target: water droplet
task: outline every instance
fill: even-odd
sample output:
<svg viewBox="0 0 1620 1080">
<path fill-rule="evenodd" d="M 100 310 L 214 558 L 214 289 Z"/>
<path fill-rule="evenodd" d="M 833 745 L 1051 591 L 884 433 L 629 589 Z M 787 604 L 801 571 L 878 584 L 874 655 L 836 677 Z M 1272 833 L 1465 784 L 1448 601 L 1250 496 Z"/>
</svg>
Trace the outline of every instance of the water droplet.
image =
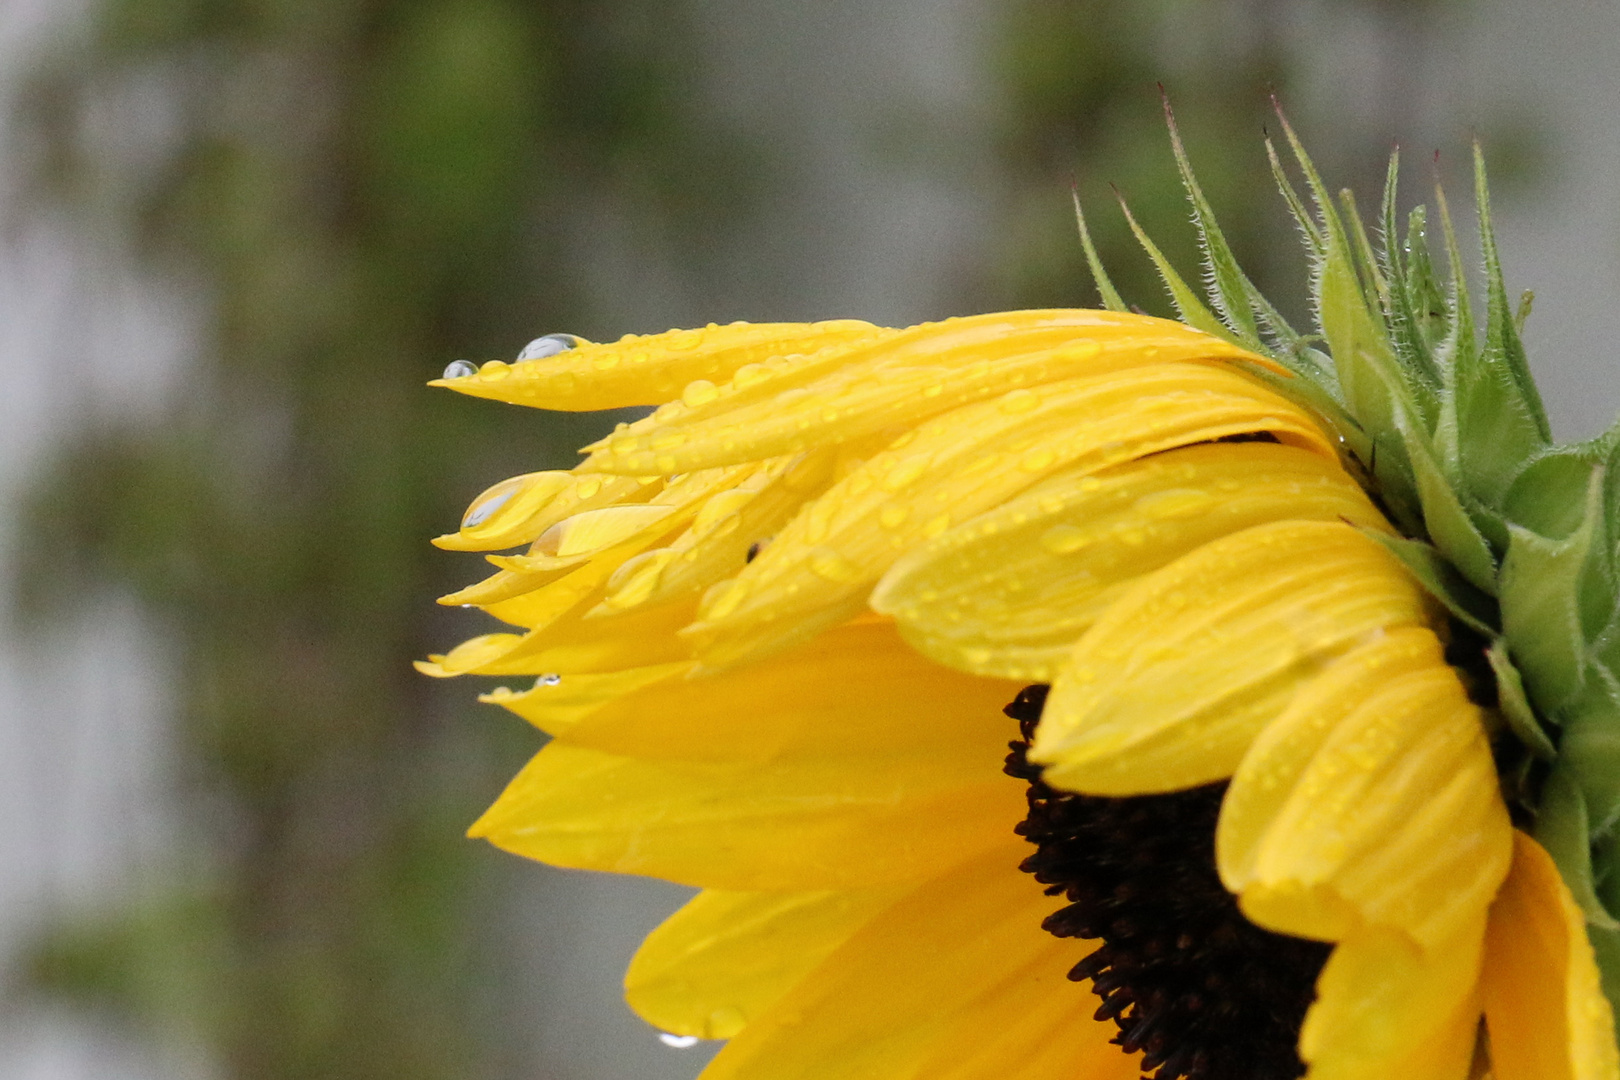
<svg viewBox="0 0 1620 1080">
<path fill-rule="evenodd" d="M 492 360 L 483 364 L 478 371 L 483 378 L 494 380 L 503 379 L 510 374 L 510 365 L 503 361 L 497 360 Z"/>
<path fill-rule="evenodd" d="M 882 481 L 882 487 L 887 491 L 896 491 L 912 483 L 922 476 L 929 464 L 929 458 L 924 455 L 915 455 L 896 464 L 887 472 Z"/>
<path fill-rule="evenodd" d="M 1020 467 L 1026 471 L 1037 472 L 1047 469 L 1056 461 L 1056 455 L 1053 451 L 1046 449 L 1038 449 L 1027 454 L 1020 462 Z"/>
<path fill-rule="evenodd" d="M 861 575 L 860 568 L 832 548 L 819 548 L 812 552 L 809 560 L 811 569 L 817 576 L 835 583 L 847 583 L 858 579 Z"/>
<path fill-rule="evenodd" d="M 460 379 L 474 375 L 479 371 L 478 366 L 471 361 L 464 359 L 458 359 L 447 365 L 442 374 L 442 378 L 448 380 Z"/>
<path fill-rule="evenodd" d="M 578 347 L 586 342 L 574 335 L 563 333 L 553 333 L 534 339 L 524 346 L 516 357 L 517 361 L 544 359 Z"/>
<path fill-rule="evenodd" d="M 998 407 L 1001 412 L 1008 415 L 1015 415 L 1031 411 L 1039 405 L 1040 399 L 1038 395 L 1029 389 L 1016 389 L 1007 393 L 1001 398 Z"/>
<path fill-rule="evenodd" d="M 509 501 L 516 492 L 515 487 L 500 492 L 471 507 L 460 524 L 463 529 L 473 528 L 487 521 L 492 515 Z"/>
<path fill-rule="evenodd" d="M 601 490 L 602 480 L 595 478 L 591 478 L 580 482 L 575 490 L 576 496 L 582 500 L 593 498 Z"/>
<path fill-rule="evenodd" d="M 720 392 L 714 383 L 704 379 L 699 379 L 691 382 L 684 388 L 681 397 L 684 404 L 691 408 L 697 408 L 707 404 L 718 398 Z"/>
<path fill-rule="evenodd" d="M 535 688 L 555 686 L 560 684 L 562 680 L 561 675 L 556 673 L 547 673 L 541 675 L 535 680 Z"/>
<path fill-rule="evenodd" d="M 697 1036 L 679 1035 L 666 1032 L 660 1032 L 658 1037 L 661 1042 L 670 1047 L 678 1049 L 689 1048 L 696 1045 L 700 1040 Z"/>
<path fill-rule="evenodd" d="M 706 333 L 702 330 L 688 329 L 679 331 L 671 335 L 666 343 L 666 347 L 673 351 L 688 351 L 694 349 L 700 345 L 704 339 Z"/>
<path fill-rule="evenodd" d="M 1083 530 L 1073 524 L 1059 524 L 1047 530 L 1041 537 L 1041 545 L 1051 553 L 1060 555 L 1073 553 L 1086 544 L 1086 535 Z"/>
<path fill-rule="evenodd" d="M 910 506 L 892 504 L 884 507 L 879 516 L 880 524 L 885 528 L 892 529 L 897 528 L 909 518 L 911 511 Z"/>
</svg>

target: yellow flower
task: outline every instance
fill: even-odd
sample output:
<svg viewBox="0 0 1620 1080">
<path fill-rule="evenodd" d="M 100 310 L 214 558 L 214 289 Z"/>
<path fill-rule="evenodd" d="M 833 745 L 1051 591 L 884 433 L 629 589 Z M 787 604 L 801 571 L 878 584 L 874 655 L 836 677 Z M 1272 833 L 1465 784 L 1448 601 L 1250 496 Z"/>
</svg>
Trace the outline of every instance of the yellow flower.
<svg viewBox="0 0 1620 1080">
<path fill-rule="evenodd" d="M 1473 664 L 1465 682 L 1444 651 L 1469 631 L 1414 574 L 1407 549 L 1363 484 L 1393 501 L 1397 487 L 1358 471 L 1357 431 L 1325 418 L 1278 360 L 1235 338 L 1126 312 L 1062 310 L 991 314 L 894 331 L 857 323 L 715 326 L 595 345 L 562 338 L 442 384 L 480 397 L 560 409 L 660 405 L 595 445 L 576 470 L 530 474 L 490 488 L 441 547 L 524 552 L 490 557 L 498 572 L 444 601 L 480 606 L 518 631 L 482 636 L 420 666 L 431 674 L 537 675 L 534 689 L 487 694 L 553 737 L 472 830 L 506 849 L 561 866 L 655 875 L 705 890 L 647 939 L 625 979 L 631 1006 L 665 1031 L 728 1040 L 705 1079 L 878 1078 L 1233 1077 L 1389 1078 L 1618 1080 L 1614 1028 L 1580 903 L 1543 848 L 1511 824 L 1492 747 L 1515 746 Z"/>
</svg>

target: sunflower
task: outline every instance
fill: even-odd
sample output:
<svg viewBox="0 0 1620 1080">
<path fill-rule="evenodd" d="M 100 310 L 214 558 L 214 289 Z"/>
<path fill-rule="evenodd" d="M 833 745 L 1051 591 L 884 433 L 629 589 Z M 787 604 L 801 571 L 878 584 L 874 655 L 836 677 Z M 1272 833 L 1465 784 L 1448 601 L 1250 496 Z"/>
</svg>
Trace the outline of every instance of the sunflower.
<svg viewBox="0 0 1620 1080">
<path fill-rule="evenodd" d="M 1554 445 L 1507 305 L 1476 156 L 1487 304 L 1478 334 L 1442 199 L 1438 207 L 1451 278 L 1434 272 L 1423 207 L 1397 220 L 1392 161 L 1377 252 L 1348 200 L 1335 202 L 1288 130 L 1315 209 L 1310 212 L 1271 155 L 1309 251 L 1318 334 L 1297 334 L 1233 262 L 1171 128 L 1206 255 L 1207 304 L 1137 231 L 1166 281 L 1181 322 L 1129 312 L 1081 232 L 1106 309 L 993 313 L 896 330 L 855 321 L 711 326 L 594 345 L 564 334 L 537 339 L 513 363 L 455 364 L 437 385 L 514 404 L 581 410 L 657 405 L 589 448 L 579 467 L 514 477 L 480 494 L 443 548 L 488 551 L 496 573 L 442 601 L 479 607 L 516 629 L 475 638 L 420 665 L 430 675 L 536 676 L 533 688 L 486 694 L 551 737 L 471 831 L 505 849 L 559 866 L 654 875 L 704 890 L 646 939 L 625 977 L 630 1006 L 668 1033 L 727 1040 L 705 1080 L 819 1078 L 1432 1078 L 1617 1080 L 1613 998 L 1620 983 L 1615 824 L 1620 815 L 1620 627 L 1616 601 L 1620 437 Z"/>
</svg>

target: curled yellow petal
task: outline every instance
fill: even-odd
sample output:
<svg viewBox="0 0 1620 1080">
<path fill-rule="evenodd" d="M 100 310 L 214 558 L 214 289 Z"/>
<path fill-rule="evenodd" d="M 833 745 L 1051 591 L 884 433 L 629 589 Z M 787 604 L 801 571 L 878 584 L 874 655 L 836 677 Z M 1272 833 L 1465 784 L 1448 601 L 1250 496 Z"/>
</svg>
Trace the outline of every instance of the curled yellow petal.
<svg viewBox="0 0 1620 1080">
<path fill-rule="evenodd" d="M 1515 831 L 1512 869 L 1490 910 L 1485 964 L 1482 979 L 1486 1020 L 1495 1080 L 1615 1080 L 1620 1074 L 1612 1009 L 1604 994 L 1583 917 L 1550 857 L 1532 838 Z"/>
<path fill-rule="evenodd" d="M 1081 638 L 1053 686 L 1029 757 L 1046 766 L 1045 781 L 1066 790 L 1115 795 L 1175 790 L 1230 777 L 1255 736 L 1281 713 L 1295 692 L 1332 660 L 1372 634 L 1427 620 L 1428 604 L 1402 567 L 1381 545 L 1345 523 L 1283 521 L 1254 527 L 1213 542 L 1141 579 Z"/>
<path fill-rule="evenodd" d="M 863 464 L 804 509 L 753 564 L 709 594 L 690 633 L 699 656 L 715 668 L 735 664 L 803 639 L 860 611 L 875 582 L 901 555 L 1059 471 L 1094 472 L 1174 447 L 1263 430 L 1332 459 L 1335 454 L 1309 416 L 1257 383 L 1217 366 L 1164 364 L 1066 381 L 1044 387 L 1033 408 L 1008 409 L 1004 400 L 969 405 L 933 419 Z"/>
<path fill-rule="evenodd" d="M 434 539 L 435 545 L 448 550 L 479 551 L 498 550 L 532 542 L 542 531 L 531 524 L 557 496 L 575 483 L 574 474 L 563 471 L 544 471 L 511 478 L 490 487 L 474 499 L 464 516 L 458 532 Z"/>
<path fill-rule="evenodd" d="M 871 596 L 871 607 L 894 617 L 910 642 L 937 661 L 975 674 L 1050 682 L 1078 638 L 1136 579 L 1220 536 L 1278 519 L 1348 520 L 1369 528 L 1384 528 L 1382 516 L 1338 464 L 1316 453 L 1281 444 L 1197 444 L 1094 473 L 1084 470 L 1062 473 L 918 546 L 890 569 Z"/>
<path fill-rule="evenodd" d="M 1258 924 L 1284 932 L 1335 940 L 1367 925 L 1403 932 L 1425 949 L 1433 949 L 1479 918 L 1508 870 L 1511 831 L 1481 718 L 1432 638 L 1420 647 L 1412 640 L 1428 631 L 1398 631 L 1344 659 L 1360 683 L 1324 676 L 1351 695 L 1351 709 L 1309 688 L 1253 747 L 1235 779 L 1237 819 L 1217 837 L 1231 886 L 1238 887 L 1244 912 Z M 1246 790 L 1269 783 L 1276 784 L 1284 795 Z M 1269 820 L 1259 821 L 1268 802 L 1273 809 Z M 1325 724 L 1311 713 L 1315 707 L 1328 717 Z"/>
<path fill-rule="evenodd" d="M 814 446 L 866 436 L 883 428 L 914 424 L 952 409 L 1010 393 L 1009 408 L 1033 408 L 1042 384 L 1149 364 L 1222 358 L 1267 363 L 1263 359 L 1178 323 L 1125 313 L 1073 310 L 1011 312 L 961 318 L 914 327 L 889 337 L 751 378 L 744 377 L 695 407 L 677 407 L 597 443 L 583 469 L 625 474 L 681 471 L 802 451 Z"/>
<path fill-rule="evenodd" d="M 775 357 L 810 352 L 890 332 L 855 319 L 818 323 L 758 324 L 740 323 L 696 329 L 681 329 L 653 335 L 628 335 L 614 343 L 586 343 L 542 359 L 486 363 L 477 374 L 433 381 L 430 385 L 444 387 L 469 395 L 542 408 L 575 411 L 658 404 L 674 397 L 695 381 L 724 382 L 739 368 Z"/>
</svg>

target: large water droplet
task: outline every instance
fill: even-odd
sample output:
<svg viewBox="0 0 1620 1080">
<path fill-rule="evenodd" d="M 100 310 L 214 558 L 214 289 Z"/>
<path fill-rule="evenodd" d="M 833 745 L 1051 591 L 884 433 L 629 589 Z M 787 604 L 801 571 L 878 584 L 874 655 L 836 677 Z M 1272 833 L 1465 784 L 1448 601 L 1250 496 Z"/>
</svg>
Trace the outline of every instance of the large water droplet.
<svg viewBox="0 0 1620 1080">
<path fill-rule="evenodd" d="M 678 1035 L 666 1032 L 660 1032 L 658 1037 L 661 1042 L 668 1046 L 678 1049 L 689 1048 L 696 1045 L 700 1040 L 697 1036 Z"/>
<path fill-rule="evenodd" d="M 561 333 L 552 333 L 532 340 L 520 351 L 516 358 L 519 361 L 542 359 L 576 348 L 583 344 L 583 340 L 571 334 Z"/>
<path fill-rule="evenodd" d="M 516 492 L 516 488 L 511 488 L 493 496 L 474 506 L 468 511 L 462 522 L 462 528 L 473 528 L 487 521 L 494 513 L 508 502 Z"/>
<path fill-rule="evenodd" d="M 442 374 L 442 379 L 453 380 L 467 377 L 478 373 L 478 365 L 466 359 L 458 359 L 447 365 Z"/>
<path fill-rule="evenodd" d="M 484 379 L 497 380 L 506 378 L 512 372 L 509 364 L 499 360 L 491 360 L 484 363 L 479 369 L 479 373 Z"/>
</svg>

